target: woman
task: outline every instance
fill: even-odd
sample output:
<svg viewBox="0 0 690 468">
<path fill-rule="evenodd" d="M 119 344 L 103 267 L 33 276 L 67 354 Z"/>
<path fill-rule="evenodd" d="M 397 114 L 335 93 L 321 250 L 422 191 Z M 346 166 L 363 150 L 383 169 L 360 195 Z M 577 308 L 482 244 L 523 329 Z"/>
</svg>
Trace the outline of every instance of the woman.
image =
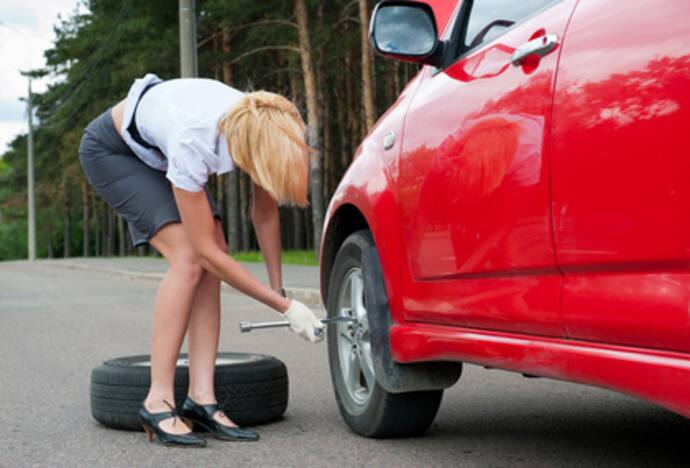
<svg viewBox="0 0 690 468">
<path fill-rule="evenodd" d="M 304 141 L 304 124 L 295 106 L 282 96 L 265 92 L 243 93 L 214 80 L 202 79 L 179 79 L 163 81 L 152 73 L 135 81 L 125 99 L 87 125 L 80 147 L 80 161 L 91 186 L 126 220 L 134 246 L 149 243 L 166 258 L 169 266 L 160 284 L 155 301 L 151 358 L 151 387 L 138 415 L 151 442 L 154 435 L 165 445 L 204 446 L 205 439 L 193 433 L 185 421 L 203 425 L 217 438 L 225 440 L 258 440 L 255 431 L 237 427 L 218 407 L 214 389 L 214 368 L 219 338 L 220 316 L 220 280 L 267 305 L 288 319 L 291 329 L 312 342 L 320 341 L 321 322 L 307 306 L 295 300 L 287 299 L 281 286 L 280 239 L 278 204 L 306 205 L 309 167 L 308 149 Z M 252 219 L 260 247 L 266 258 L 270 288 L 260 282 L 228 255 L 217 207 L 205 184 L 211 173 L 221 174 L 232 170 L 235 165 L 250 175 L 253 182 Z M 176 363 L 185 332 L 188 336 L 189 360 L 189 390 L 181 412 L 174 407 L 173 387 Z"/>
</svg>

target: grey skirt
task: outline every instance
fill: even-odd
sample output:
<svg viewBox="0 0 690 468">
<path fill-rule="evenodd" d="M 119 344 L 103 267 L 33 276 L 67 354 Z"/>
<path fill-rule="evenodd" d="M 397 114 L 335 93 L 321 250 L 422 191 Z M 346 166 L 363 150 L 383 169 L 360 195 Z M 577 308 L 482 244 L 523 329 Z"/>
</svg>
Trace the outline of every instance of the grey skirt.
<svg viewBox="0 0 690 468">
<path fill-rule="evenodd" d="M 82 167 L 89 182 L 100 196 L 126 221 L 133 245 L 138 246 L 146 243 L 164 226 L 181 220 L 174 198 L 171 184 L 164 172 L 151 168 L 138 158 L 127 145 L 115 128 L 110 108 L 88 125 L 84 131 L 79 150 L 79 156 Z M 206 193 L 214 217 L 220 219 L 219 211 L 215 201 L 206 186 Z"/>
</svg>

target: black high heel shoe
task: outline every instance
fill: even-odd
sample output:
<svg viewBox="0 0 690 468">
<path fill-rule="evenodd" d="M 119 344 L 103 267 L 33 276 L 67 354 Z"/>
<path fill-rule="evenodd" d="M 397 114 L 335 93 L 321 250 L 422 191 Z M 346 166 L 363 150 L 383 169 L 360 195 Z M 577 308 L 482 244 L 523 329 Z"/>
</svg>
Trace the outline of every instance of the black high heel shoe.
<svg viewBox="0 0 690 468">
<path fill-rule="evenodd" d="M 153 442 L 154 434 L 163 445 L 183 447 L 203 447 L 207 444 L 205 439 L 192 433 L 180 434 L 169 433 L 160 428 L 160 424 L 164 419 L 175 418 L 181 418 L 176 408 L 164 400 L 164 403 L 170 407 L 172 411 L 166 412 L 150 413 L 143 404 L 139 412 L 139 419 L 147 435 L 149 442 Z M 176 423 L 175 419 L 173 425 Z"/>
<path fill-rule="evenodd" d="M 220 423 L 213 418 L 214 414 L 219 411 L 218 404 L 201 405 L 196 403 L 187 395 L 182 407 L 182 414 L 185 419 L 201 426 L 208 430 L 214 437 L 220 440 L 237 441 L 255 441 L 259 439 L 259 435 L 252 430 L 244 428 L 227 426 Z"/>
</svg>

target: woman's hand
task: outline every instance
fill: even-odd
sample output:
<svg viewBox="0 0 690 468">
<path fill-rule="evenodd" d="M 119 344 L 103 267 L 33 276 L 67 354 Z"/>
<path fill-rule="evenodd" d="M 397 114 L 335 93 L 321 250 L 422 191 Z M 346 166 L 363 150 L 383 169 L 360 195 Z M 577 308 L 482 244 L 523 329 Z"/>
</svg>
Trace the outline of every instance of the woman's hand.
<svg viewBox="0 0 690 468">
<path fill-rule="evenodd" d="M 280 314 L 290 322 L 290 329 L 312 343 L 315 343 L 323 340 L 324 336 L 323 330 L 325 326 L 318 317 L 314 314 L 310 308 L 303 303 L 293 299 L 285 314 Z"/>
</svg>

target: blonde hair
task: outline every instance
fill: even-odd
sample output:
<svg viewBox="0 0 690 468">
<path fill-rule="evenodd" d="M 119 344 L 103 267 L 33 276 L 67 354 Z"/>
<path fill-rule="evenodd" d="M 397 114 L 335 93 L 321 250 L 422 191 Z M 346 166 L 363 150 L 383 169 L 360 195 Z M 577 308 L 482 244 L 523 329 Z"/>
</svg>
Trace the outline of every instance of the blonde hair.
<svg viewBox="0 0 690 468">
<path fill-rule="evenodd" d="M 265 91 L 249 92 L 235 105 L 224 114 L 219 122 L 219 129 L 226 137 L 229 152 L 237 166 L 251 176 L 253 182 L 263 188 L 281 205 L 295 205 L 303 207 L 307 205 L 309 166 L 309 151 L 304 139 L 305 125 L 295 105 L 283 96 Z"/>
</svg>

